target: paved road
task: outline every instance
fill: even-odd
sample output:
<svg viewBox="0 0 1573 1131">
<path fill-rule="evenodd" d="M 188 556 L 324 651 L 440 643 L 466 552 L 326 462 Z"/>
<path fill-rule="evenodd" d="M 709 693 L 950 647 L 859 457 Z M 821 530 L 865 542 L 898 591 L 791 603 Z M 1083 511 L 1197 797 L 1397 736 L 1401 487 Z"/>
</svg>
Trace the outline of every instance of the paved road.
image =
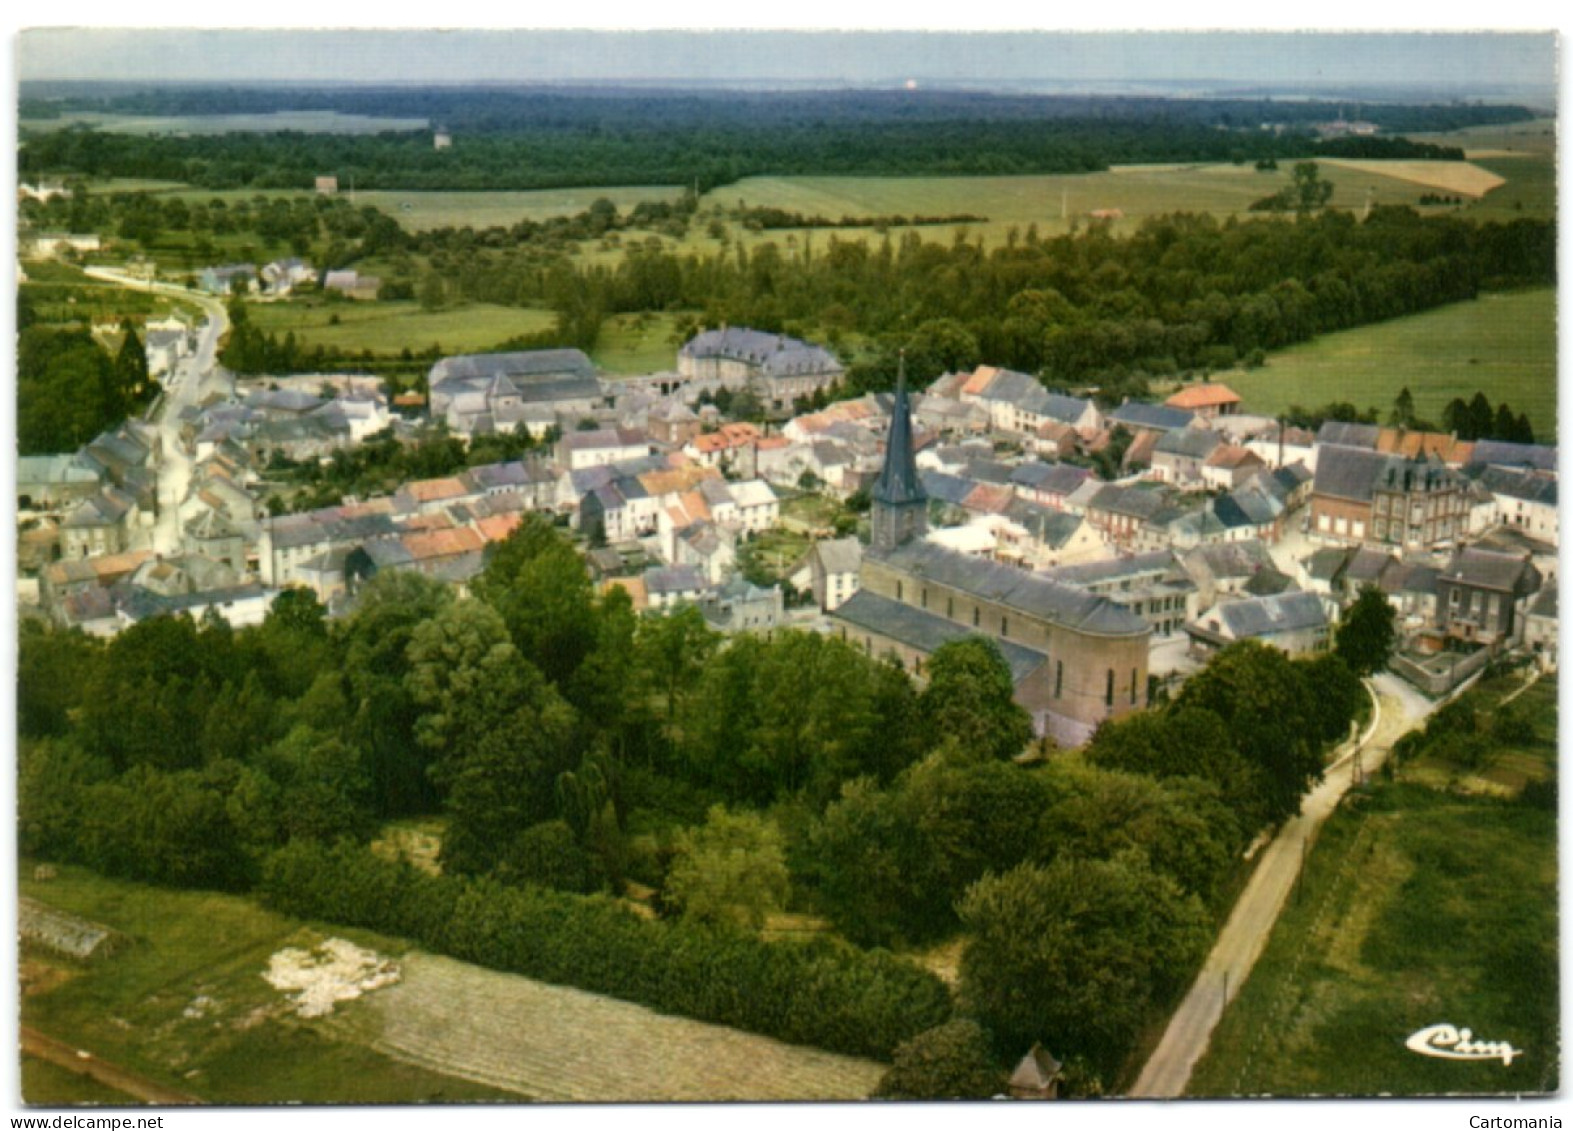
<svg viewBox="0 0 1573 1131">
<path fill-rule="evenodd" d="M 1367 776 L 1379 768 L 1394 741 L 1418 724 L 1434 706 L 1387 672 L 1372 680 L 1379 698 L 1379 713 L 1364 742 L 1350 743 L 1320 782 L 1303 798 L 1300 815 L 1287 822 L 1265 850 L 1197 978 L 1128 1095 L 1143 1098 L 1170 1098 L 1182 1096 L 1194 1066 L 1204 1052 L 1224 1008 L 1245 982 L 1293 888 L 1304 858 L 1322 822 L 1331 814 L 1359 771 Z"/>
<path fill-rule="evenodd" d="M 144 1103 L 155 1105 L 197 1105 L 205 1103 L 200 1098 L 165 1087 L 23 1025 L 20 1030 L 22 1053 L 53 1063 L 74 1073 L 87 1076 L 110 1088 Z"/>
<path fill-rule="evenodd" d="M 165 394 L 155 416 L 162 442 L 162 453 L 159 467 L 158 514 L 151 536 L 151 547 L 161 554 L 177 554 L 182 546 L 179 512 L 194 466 L 179 444 L 180 411 L 199 402 L 207 393 L 218 392 L 227 395 L 233 391 L 233 377 L 215 365 L 218 342 L 228 328 L 227 312 L 221 300 L 168 283 L 150 283 L 108 268 L 87 268 L 88 276 L 121 285 L 176 297 L 195 303 L 207 316 L 199 332 L 197 350 L 181 361 L 165 380 Z"/>
</svg>

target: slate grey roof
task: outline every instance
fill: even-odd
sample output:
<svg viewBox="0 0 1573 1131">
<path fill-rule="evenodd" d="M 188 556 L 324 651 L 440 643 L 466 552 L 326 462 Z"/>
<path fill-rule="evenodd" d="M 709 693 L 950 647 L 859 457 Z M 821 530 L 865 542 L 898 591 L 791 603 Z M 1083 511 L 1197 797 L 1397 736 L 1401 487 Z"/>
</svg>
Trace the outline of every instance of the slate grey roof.
<svg viewBox="0 0 1573 1131">
<path fill-rule="evenodd" d="M 1004 485 L 1012 482 L 1016 467 L 1002 461 L 985 458 L 972 458 L 967 461 L 961 474 L 975 481 L 998 485 Z"/>
<path fill-rule="evenodd" d="M 1535 470 L 1518 470 L 1495 466 L 1485 468 L 1479 479 L 1482 486 L 1496 494 L 1555 507 L 1557 503 L 1557 479 L 1553 473 Z"/>
<path fill-rule="evenodd" d="M 780 377 L 808 374 L 839 373 L 843 371 L 841 363 L 827 350 L 822 347 L 782 335 L 741 328 L 703 331 L 681 347 L 680 356 L 698 358 L 724 358 L 741 361 L 758 366 L 769 376 Z"/>
<path fill-rule="evenodd" d="M 839 619 L 930 655 L 944 644 L 982 634 L 921 609 L 861 589 L 830 613 L 832 619 Z M 1048 657 L 1042 653 L 1010 641 L 984 637 L 994 640 L 1011 671 L 1013 682 L 1019 682 L 1048 662 Z"/>
<path fill-rule="evenodd" d="M 1310 578 L 1332 584 L 1340 578 L 1354 552 L 1354 547 L 1331 547 L 1318 550 L 1304 560 L 1307 574 Z"/>
<path fill-rule="evenodd" d="M 1053 549 L 1057 549 L 1065 545 L 1081 526 L 1084 520 L 1080 516 L 1040 505 L 1029 500 L 1017 498 L 1010 503 L 1004 513 L 1011 520 L 1025 527 L 1040 542 Z"/>
<path fill-rule="evenodd" d="M 1548 618 L 1553 620 L 1557 619 L 1557 585 L 1554 581 L 1544 587 L 1534 599 L 1528 608 L 1527 615 Z"/>
<path fill-rule="evenodd" d="M 870 494 L 875 503 L 899 505 L 923 501 L 927 498 L 916 468 L 912 437 L 911 417 L 906 388 L 903 359 L 902 367 L 898 374 L 897 390 L 887 440 L 885 458 L 880 474 Z"/>
<path fill-rule="evenodd" d="M 1313 474 L 1306 467 L 1302 461 L 1296 461 L 1291 464 L 1277 468 L 1270 472 L 1271 477 L 1288 493 L 1314 478 Z"/>
<path fill-rule="evenodd" d="M 1521 444 L 1490 440 L 1476 441 L 1471 457 L 1471 463 L 1476 464 L 1512 467 L 1527 467 L 1555 472 L 1557 465 L 1557 447 L 1535 444 Z"/>
<path fill-rule="evenodd" d="M 863 553 L 862 545 L 856 537 L 820 541 L 815 544 L 814 550 L 818 555 L 822 568 L 828 573 L 855 573 L 860 569 Z"/>
<path fill-rule="evenodd" d="M 249 582 L 241 586 L 173 595 L 162 595 L 139 585 L 122 584 L 115 587 L 116 606 L 119 612 L 129 620 L 138 621 L 161 615 L 173 615 L 193 609 L 262 597 L 267 592 L 259 582 Z"/>
<path fill-rule="evenodd" d="M 1264 569 L 1250 577 L 1243 588 L 1245 592 L 1255 596 L 1267 596 L 1297 589 L 1292 578 L 1274 569 Z"/>
<path fill-rule="evenodd" d="M 1204 459 L 1222 442 L 1222 438 L 1215 432 L 1209 429 L 1187 427 L 1170 431 L 1159 440 L 1154 449 L 1155 453 L 1165 453 L 1185 458 Z"/>
<path fill-rule="evenodd" d="M 697 567 L 690 565 L 679 565 L 666 567 L 654 567 L 645 571 L 643 576 L 647 592 L 654 594 L 673 594 L 691 591 L 699 591 L 707 588 L 705 579 Z"/>
<path fill-rule="evenodd" d="M 1167 499 L 1163 492 L 1109 484 L 1100 489 L 1088 503 L 1088 508 L 1134 517 L 1144 521 L 1152 518 L 1165 506 Z"/>
<path fill-rule="evenodd" d="M 1320 445 L 1330 445 L 1375 450 L 1379 442 L 1381 429 L 1378 425 L 1335 421 L 1325 421 L 1320 427 L 1316 435 L 1316 443 Z"/>
<path fill-rule="evenodd" d="M 1183 429 L 1195 419 L 1195 413 L 1171 407 L 1136 401 L 1128 401 L 1106 417 L 1112 424 L 1122 424 L 1128 428 L 1140 428 L 1162 431 Z"/>
<path fill-rule="evenodd" d="M 1343 577 L 1345 586 L 1351 590 L 1356 590 L 1365 585 L 1378 584 L 1387 570 L 1395 564 L 1396 559 L 1387 552 L 1370 547 L 1361 546 L 1347 564 Z"/>
<path fill-rule="evenodd" d="M 1236 640 L 1328 626 L 1328 619 L 1321 600 L 1315 593 L 1293 592 L 1232 602 L 1219 606 L 1217 611 Z"/>
<path fill-rule="evenodd" d="M 1523 579 L 1526 571 L 1535 572 L 1526 558 L 1469 547 L 1456 554 L 1442 575 L 1441 580 L 1507 592 L 1518 586 Z"/>
<path fill-rule="evenodd" d="M 1337 446 L 1324 448 L 1319 454 L 1314 483 L 1314 492 L 1319 495 L 1359 502 L 1370 502 L 1375 485 L 1394 459 L 1403 464 L 1402 457 L 1393 457 L 1371 450 Z"/>
<path fill-rule="evenodd" d="M 1107 581 L 1125 578 L 1135 578 L 1145 574 L 1178 571 L 1178 562 L 1172 551 L 1163 550 L 1144 554 L 1124 555 L 1112 559 L 1062 566 L 1045 571 L 1043 576 L 1069 585 L 1088 586 Z"/>
<path fill-rule="evenodd" d="M 489 379 L 499 375 L 514 379 L 522 377 L 595 377 L 597 371 L 588 356 L 578 349 L 552 349 L 544 350 L 483 354 L 459 355 L 438 360 L 429 376 L 429 384 L 433 387 L 450 380 L 477 378 Z"/>
<path fill-rule="evenodd" d="M 1200 565 L 1214 578 L 1231 578 L 1249 577 L 1262 571 L 1276 568 L 1263 542 L 1253 539 L 1197 546 L 1186 558 L 1187 563 Z"/>
<path fill-rule="evenodd" d="M 1011 483 L 1033 490 L 1056 494 L 1068 494 L 1092 475 L 1088 469 L 1065 463 L 1051 463 L 1035 460 L 1016 466 L 1011 475 Z"/>
<path fill-rule="evenodd" d="M 927 497 L 956 506 L 962 506 L 967 498 L 977 485 L 969 479 L 941 472 L 924 470 L 920 474 L 920 480 Z"/>
<path fill-rule="evenodd" d="M 1149 629 L 1145 621 L 1101 596 L 1011 566 L 952 551 L 930 543 L 911 542 L 879 555 L 889 566 L 918 578 L 927 578 L 978 597 L 1075 630 L 1107 636 L 1147 635 Z"/>
</svg>

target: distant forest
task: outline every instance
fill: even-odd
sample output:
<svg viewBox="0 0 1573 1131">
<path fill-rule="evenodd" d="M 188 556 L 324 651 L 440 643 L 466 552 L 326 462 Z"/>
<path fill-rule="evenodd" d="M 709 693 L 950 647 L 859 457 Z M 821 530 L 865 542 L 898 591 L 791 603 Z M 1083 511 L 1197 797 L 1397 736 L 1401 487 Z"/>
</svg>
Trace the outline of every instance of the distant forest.
<svg viewBox="0 0 1573 1131">
<path fill-rule="evenodd" d="M 941 91 L 777 92 L 475 88 L 248 88 L 181 86 L 140 89 L 24 84 L 20 118 L 37 122 L 79 112 L 158 115 L 332 111 L 376 116 L 423 117 L 453 132 L 453 147 L 437 151 L 424 130 L 350 137 L 296 132 L 137 137 L 78 127 L 23 130 L 18 170 L 23 177 L 49 173 L 181 180 L 208 188 L 309 188 L 317 174 L 334 173 L 366 189 L 495 190 L 626 184 L 683 184 L 706 190 L 752 175 L 990 175 L 1100 171 L 1120 162 L 1239 161 L 1320 156 L 1461 159 L 1456 148 L 1414 143 L 1392 134 L 1529 120 L 1533 113 L 1515 105 L 1361 105 L 1359 115 L 1384 129 L 1384 136 L 1317 139 L 1310 127 L 1347 111 L 1342 103 L 1003 95 Z"/>
</svg>

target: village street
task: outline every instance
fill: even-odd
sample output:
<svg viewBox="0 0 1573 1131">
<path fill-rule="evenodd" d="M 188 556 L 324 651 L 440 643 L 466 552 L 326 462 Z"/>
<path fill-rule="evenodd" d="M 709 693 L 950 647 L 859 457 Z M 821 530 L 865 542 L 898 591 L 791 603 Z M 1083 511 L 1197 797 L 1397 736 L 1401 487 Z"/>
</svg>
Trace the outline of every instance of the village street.
<svg viewBox="0 0 1573 1131">
<path fill-rule="evenodd" d="M 197 347 L 191 355 L 180 360 L 171 374 L 165 377 L 163 397 L 155 415 L 161 442 L 157 517 L 152 534 L 152 549 L 161 554 L 179 553 L 181 542 L 179 507 L 185 496 L 192 471 L 192 461 L 179 443 L 180 415 L 184 408 L 199 404 L 207 392 L 227 394 L 233 391 L 233 377 L 215 365 L 218 344 L 228 327 L 228 318 L 222 300 L 167 283 L 149 283 L 118 271 L 102 268 L 87 268 L 88 276 L 131 288 L 144 289 L 194 302 L 207 315 L 199 330 Z"/>
<path fill-rule="evenodd" d="M 1128 1094 L 1136 1098 L 1173 1098 L 1182 1096 L 1196 1062 L 1201 1058 L 1227 1003 L 1238 993 L 1260 954 L 1290 894 L 1320 826 L 1334 810 L 1351 785 L 1377 771 L 1398 738 L 1423 722 L 1435 705 L 1390 673 L 1381 673 L 1369 681 L 1378 696 L 1378 711 L 1366 734 L 1342 747 L 1321 781 L 1303 797 L 1300 814 L 1287 822 L 1266 848 L 1196 980 L 1173 1017 L 1158 1046 Z"/>
</svg>

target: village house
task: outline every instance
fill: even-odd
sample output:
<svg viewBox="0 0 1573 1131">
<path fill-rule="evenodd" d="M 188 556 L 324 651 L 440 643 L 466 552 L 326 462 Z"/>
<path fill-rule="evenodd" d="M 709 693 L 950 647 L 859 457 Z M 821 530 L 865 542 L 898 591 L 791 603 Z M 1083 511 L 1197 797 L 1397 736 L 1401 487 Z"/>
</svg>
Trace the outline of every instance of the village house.
<svg viewBox="0 0 1573 1131">
<path fill-rule="evenodd" d="M 255 267 L 249 264 L 232 264 L 205 268 L 199 273 L 197 284 L 200 290 L 213 295 L 227 295 L 249 291 L 256 276 Z"/>
<path fill-rule="evenodd" d="M 828 389 L 841 380 L 845 368 L 826 348 L 789 337 L 742 328 L 703 331 L 679 348 L 676 372 L 681 383 L 700 385 L 713 391 L 718 388 L 751 389 L 766 407 L 780 411 L 790 410 L 794 403 Z"/>
<path fill-rule="evenodd" d="M 1218 433 L 1203 427 L 1188 427 L 1170 431 L 1159 437 L 1154 444 L 1149 461 L 1151 478 L 1183 490 L 1198 490 L 1208 486 L 1203 471 L 1213 452 L 1224 444 L 1222 438 Z"/>
<path fill-rule="evenodd" d="M 1543 670 L 1554 670 L 1557 666 L 1558 636 L 1557 586 L 1554 582 L 1544 586 L 1528 606 L 1524 622 L 1523 646 L 1533 654 Z"/>
<path fill-rule="evenodd" d="M 354 269 L 328 271 L 321 282 L 323 291 L 336 293 L 353 300 L 371 301 L 376 299 L 380 291 L 381 281 L 379 277 L 359 274 Z"/>
<path fill-rule="evenodd" d="M 1274 469 L 1298 462 L 1309 470 L 1314 472 L 1316 461 L 1316 434 L 1306 429 L 1283 425 L 1274 426 L 1270 433 L 1247 439 L 1244 445 L 1262 460 L 1267 467 Z"/>
<path fill-rule="evenodd" d="M 648 435 L 639 431 L 623 429 L 597 429 L 566 433 L 557 443 L 556 456 L 559 467 L 571 471 L 614 464 L 650 455 L 651 447 Z"/>
<path fill-rule="evenodd" d="M 1315 593 L 1289 592 L 1270 596 L 1233 600 L 1216 605 L 1185 626 L 1194 652 L 1204 656 L 1241 640 L 1253 639 L 1279 649 L 1292 657 L 1323 652 L 1329 647 L 1331 623 L 1327 606 Z"/>
<path fill-rule="evenodd" d="M 697 604 L 709 587 L 702 573 L 690 564 L 649 568 L 641 579 L 648 609 L 669 610 L 681 604 Z"/>
<path fill-rule="evenodd" d="M 1259 538 L 1240 541 L 1200 545 L 1185 552 L 1180 562 L 1196 586 L 1196 602 L 1198 609 L 1210 608 L 1227 597 L 1263 596 L 1282 591 L 1293 586 L 1293 580 L 1279 571 L 1265 544 Z"/>
<path fill-rule="evenodd" d="M 1242 445 L 1225 443 L 1217 446 L 1209 453 L 1201 469 L 1203 485 L 1207 490 L 1228 491 L 1239 486 L 1259 471 L 1265 470 L 1265 463 L 1260 457 Z"/>
<path fill-rule="evenodd" d="M 1439 630 L 1454 640 L 1496 646 L 1512 642 L 1522 626 L 1519 620 L 1520 604 L 1540 588 L 1541 576 L 1526 555 L 1522 557 L 1471 547 L 1457 552 L 1437 580 L 1437 621 Z"/>
<path fill-rule="evenodd" d="M 1186 386 L 1165 400 L 1165 406 L 1194 413 L 1198 416 L 1209 420 L 1225 415 L 1238 413 L 1241 397 L 1226 385 L 1219 383 L 1208 383 L 1204 382 Z"/>
<path fill-rule="evenodd" d="M 784 623 L 785 615 L 783 594 L 779 586 L 764 588 L 753 585 L 738 574 L 700 600 L 699 607 L 710 627 L 726 633 L 749 632 L 769 632 Z"/>
<path fill-rule="evenodd" d="M 103 479 L 102 472 L 81 462 L 72 455 L 41 455 L 37 456 L 19 456 L 16 461 L 16 496 L 18 510 L 45 510 L 59 508 L 81 501 L 98 493 Z"/>
<path fill-rule="evenodd" d="M 1106 415 L 1106 423 L 1110 432 L 1116 426 L 1123 427 L 1139 440 L 1144 433 L 1153 433 L 1155 438 L 1163 434 L 1187 428 L 1198 420 L 1197 414 L 1181 409 L 1127 399 L 1121 406 Z"/>
<path fill-rule="evenodd" d="M 463 436 L 524 431 L 540 439 L 555 427 L 566 433 L 594 414 L 606 398 L 592 361 L 577 348 L 488 354 L 457 355 L 438 360 L 428 375 L 431 416 L 445 421 L 451 431 Z"/>
<path fill-rule="evenodd" d="M 1489 510 L 1491 523 L 1507 525 L 1543 542 L 1557 543 L 1559 538 L 1557 479 L 1555 473 L 1540 470 L 1487 467 L 1475 482 L 1490 495 L 1494 505 Z"/>
<path fill-rule="evenodd" d="M 267 293 L 276 297 L 283 297 L 292 293 L 297 286 L 313 284 L 317 281 L 318 274 L 313 267 L 298 257 L 292 257 L 273 261 L 263 266 L 260 274 Z"/>
<path fill-rule="evenodd" d="M 1158 514 L 1166 505 L 1167 497 L 1162 491 L 1102 483 L 1086 504 L 1086 519 L 1095 528 L 1101 531 L 1108 541 L 1119 547 L 1130 547 L 1136 542 L 1141 528 Z"/>
<path fill-rule="evenodd" d="M 1154 637 L 1170 637 L 1195 615 L 1197 588 L 1173 552 L 1167 550 L 1148 554 L 1122 555 L 1112 559 L 1058 567 L 1042 574 L 1051 580 L 1099 594 L 1138 617 L 1144 618 L 1150 626 Z"/>
<path fill-rule="evenodd" d="M 945 384 L 946 378 L 930 387 L 930 395 L 936 395 L 936 388 L 966 404 L 975 404 L 985 409 L 994 430 L 1019 436 L 1034 436 L 1044 424 L 1060 424 L 1089 437 L 1100 430 L 1103 418 L 1093 401 L 1049 392 L 1038 379 L 1029 375 L 992 366 L 980 366 L 969 376 L 965 375 L 959 384 Z"/>
<path fill-rule="evenodd" d="M 1355 448 L 1324 446 L 1319 454 L 1311 496 L 1311 531 L 1321 538 L 1345 541 L 1386 543 L 1406 549 L 1428 549 L 1462 536 L 1468 527 L 1469 503 L 1464 476 L 1445 468 L 1435 456 L 1414 459 Z"/>
<path fill-rule="evenodd" d="M 60 527 L 60 551 L 64 558 L 79 558 L 117 554 L 129 547 L 129 541 L 141 512 L 134 497 L 119 488 L 108 487 L 84 499 L 70 510 Z"/>
</svg>

